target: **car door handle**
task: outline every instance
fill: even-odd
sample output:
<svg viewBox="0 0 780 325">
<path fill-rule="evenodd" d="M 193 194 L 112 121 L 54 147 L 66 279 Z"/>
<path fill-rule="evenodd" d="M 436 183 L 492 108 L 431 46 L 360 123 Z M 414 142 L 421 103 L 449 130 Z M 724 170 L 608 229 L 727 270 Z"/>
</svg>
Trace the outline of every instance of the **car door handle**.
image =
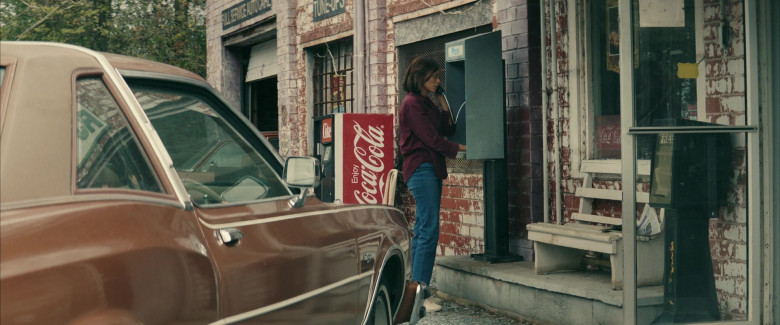
<svg viewBox="0 0 780 325">
<path fill-rule="evenodd" d="M 227 246 L 236 246 L 243 237 L 243 233 L 239 230 L 235 228 L 226 228 L 224 229 L 220 229 L 216 231 L 216 236 L 219 241 Z"/>
</svg>

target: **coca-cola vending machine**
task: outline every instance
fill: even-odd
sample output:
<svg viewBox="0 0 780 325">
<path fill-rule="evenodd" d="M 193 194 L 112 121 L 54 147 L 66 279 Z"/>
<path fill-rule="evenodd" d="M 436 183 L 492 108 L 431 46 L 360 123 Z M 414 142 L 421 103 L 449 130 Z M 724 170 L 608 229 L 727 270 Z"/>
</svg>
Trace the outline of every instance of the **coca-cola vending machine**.
<svg viewBox="0 0 780 325">
<path fill-rule="evenodd" d="M 387 186 L 387 174 L 393 167 L 394 161 L 393 132 L 393 115 L 383 114 L 337 113 L 315 119 L 315 130 L 316 155 L 321 161 L 323 170 L 320 186 L 314 191 L 323 202 L 340 202 L 346 204 L 382 204 L 384 191 Z"/>
</svg>

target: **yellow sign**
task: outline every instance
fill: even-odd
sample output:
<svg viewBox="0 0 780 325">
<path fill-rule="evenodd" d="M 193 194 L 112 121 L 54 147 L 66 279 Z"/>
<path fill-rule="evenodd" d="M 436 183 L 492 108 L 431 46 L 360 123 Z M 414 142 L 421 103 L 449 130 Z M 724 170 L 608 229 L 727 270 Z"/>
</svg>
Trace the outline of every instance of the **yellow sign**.
<svg viewBox="0 0 780 325">
<path fill-rule="evenodd" d="M 696 79 L 698 76 L 698 65 L 695 63 L 678 63 L 678 69 L 677 74 L 679 79 Z"/>
</svg>

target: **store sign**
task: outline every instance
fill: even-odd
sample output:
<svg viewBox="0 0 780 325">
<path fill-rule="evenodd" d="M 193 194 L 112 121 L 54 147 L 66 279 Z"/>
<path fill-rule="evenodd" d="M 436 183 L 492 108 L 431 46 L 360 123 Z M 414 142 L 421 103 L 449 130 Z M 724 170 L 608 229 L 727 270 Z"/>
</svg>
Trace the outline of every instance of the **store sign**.
<svg viewBox="0 0 780 325">
<path fill-rule="evenodd" d="M 314 22 L 319 21 L 329 17 L 337 15 L 345 12 L 345 0 L 313 0 L 313 12 Z"/>
<path fill-rule="evenodd" d="M 245 0 L 227 9 L 222 11 L 222 22 L 223 30 L 260 15 L 271 10 L 272 7 L 271 0 Z"/>
</svg>

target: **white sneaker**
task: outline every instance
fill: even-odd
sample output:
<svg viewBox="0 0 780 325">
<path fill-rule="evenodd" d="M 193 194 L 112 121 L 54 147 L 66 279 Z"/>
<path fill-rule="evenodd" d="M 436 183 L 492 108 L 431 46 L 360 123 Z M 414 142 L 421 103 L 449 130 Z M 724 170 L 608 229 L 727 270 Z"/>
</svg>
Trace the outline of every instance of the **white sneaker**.
<svg viewBox="0 0 780 325">
<path fill-rule="evenodd" d="M 426 299 L 424 302 L 424 306 L 426 310 L 426 312 L 437 312 L 441 310 L 442 308 L 441 306 L 433 302 L 432 299 Z"/>
</svg>

